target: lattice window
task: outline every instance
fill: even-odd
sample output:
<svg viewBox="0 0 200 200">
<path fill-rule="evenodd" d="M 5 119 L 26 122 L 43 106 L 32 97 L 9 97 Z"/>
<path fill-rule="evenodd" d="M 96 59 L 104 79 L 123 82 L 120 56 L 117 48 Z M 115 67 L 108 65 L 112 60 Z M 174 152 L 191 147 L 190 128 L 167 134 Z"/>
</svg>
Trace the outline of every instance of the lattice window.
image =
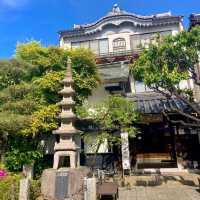
<svg viewBox="0 0 200 200">
<path fill-rule="evenodd" d="M 126 42 L 124 38 L 116 38 L 118 39 L 114 39 L 113 42 L 113 50 L 114 52 L 125 51 L 126 49 Z"/>
</svg>

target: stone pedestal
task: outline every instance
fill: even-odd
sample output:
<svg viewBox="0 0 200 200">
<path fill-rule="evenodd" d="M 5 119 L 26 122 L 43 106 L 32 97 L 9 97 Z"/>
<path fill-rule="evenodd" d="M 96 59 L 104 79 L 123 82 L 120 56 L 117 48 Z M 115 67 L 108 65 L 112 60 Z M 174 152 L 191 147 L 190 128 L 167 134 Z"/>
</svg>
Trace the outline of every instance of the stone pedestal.
<svg viewBox="0 0 200 200">
<path fill-rule="evenodd" d="M 21 179 L 20 182 L 20 187 L 19 196 L 19 200 L 29 200 L 29 192 L 30 186 L 29 179 L 27 178 L 23 178 L 25 179 Z"/>
<path fill-rule="evenodd" d="M 177 157 L 177 166 L 180 171 L 184 170 L 183 161 L 184 160 L 180 157 Z"/>
<path fill-rule="evenodd" d="M 59 170 L 51 169 L 44 170 L 41 181 L 41 189 L 44 199 L 50 199 L 59 200 L 72 199 L 83 200 L 84 194 L 84 178 L 88 176 L 89 170 L 86 168 L 73 169 L 69 168 L 60 168 Z"/>
<path fill-rule="evenodd" d="M 96 178 L 94 177 L 92 178 L 85 178 L 84 181 L 84 189 L 85 187 L 84 194 L 84 200 L 95 200 L 97 199 L 96 188 Z"/>
<path fill-rule="evenodd" d="M 74 168 L 78 167 L 77 165 L 78 161 L 77 154 L 79 154 L 75 151 L 71 151 L 67 150 L 69 151 L 58 151 L 54 153 L 54 164 L 53 168 L 56 169 L 60 168 L 59 167 L 59 161 L 61 157 L 69 157 L 70 162 L 69 165 L 70 163 L 70 168 Z"/>
</svg>

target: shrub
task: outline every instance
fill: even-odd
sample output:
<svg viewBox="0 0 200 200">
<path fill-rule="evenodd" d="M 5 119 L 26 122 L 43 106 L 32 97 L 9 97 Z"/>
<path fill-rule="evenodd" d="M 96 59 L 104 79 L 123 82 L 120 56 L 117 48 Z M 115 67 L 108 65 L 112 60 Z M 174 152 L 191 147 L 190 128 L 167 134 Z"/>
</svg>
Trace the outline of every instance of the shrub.
<svg viewBox="0 0 200 200">
<path fill-rule="evenodd" d="M 30 200 L 40 200 L 38 199 L 42 200 L 41 189 L 41 181 L 39 180 L 31 180 L 30 183 Z"/>
<path fill-rule="evenodd" d="M 5 177 L 7 174 L 5 170 L 1 170 L 0 168 L 0 179 Z"/>
<path fill-rule="evenodd" d="M 3 200 L 18 200 L 19 196 L 19 183 L 21 176 L 19 175 L 13 174 L 15 175 L 8 175 L 0 179 L 0 199 Z"/>
</svg>

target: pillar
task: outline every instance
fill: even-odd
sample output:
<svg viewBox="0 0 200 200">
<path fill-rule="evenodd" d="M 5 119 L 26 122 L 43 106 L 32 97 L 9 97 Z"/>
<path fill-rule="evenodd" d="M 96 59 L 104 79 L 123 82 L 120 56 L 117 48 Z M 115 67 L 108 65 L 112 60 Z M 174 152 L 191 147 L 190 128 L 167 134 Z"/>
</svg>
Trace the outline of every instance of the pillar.
<svg viewBox="0 0 200 200">
<path fill-rule="evenodd" d="M 130 159 L 129 144 L 128 133 L 126 132 L 121 132 L 121 146 L 122 158 L 122 162 L 123 174 L 129 174 L 130 172 Z"/>
<path fill-rule="evenodd" d="M 181 144 L 178 137 L 181 132 L 182 135 L 184 130 L 179 128 L 175 126 L 174 125 L 175 135 L 176 133 L 175 137 L 176 135 L 175 139 L 176 137 L 175 143 L 175 147 L 177 162 L 177 166 L 180 171 L 184 169 L 183 164 L 182 152 L 181 148 L 182 150 Z"/>
</svg>

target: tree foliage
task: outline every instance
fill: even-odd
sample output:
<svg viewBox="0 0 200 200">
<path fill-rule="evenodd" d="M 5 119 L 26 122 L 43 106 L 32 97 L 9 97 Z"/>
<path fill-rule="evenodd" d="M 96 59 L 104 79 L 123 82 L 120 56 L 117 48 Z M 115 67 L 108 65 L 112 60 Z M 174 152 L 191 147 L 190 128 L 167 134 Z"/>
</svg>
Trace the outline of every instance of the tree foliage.
<svg viewBox="0 0 200 200">
<path fill-rule="evenodd" d="M 181 81 L 191 79 L 197 84 L 199 84 L 198 77 L 196 73 L 196 67 L 199 60 L 198 60 L 200 48 L 200 27 L 196 27 L 191 30 L 191 32 L 183 31 L 179 33 L 174 36 L 169 36 L 165 38 L 158 38 L 155 44 L 150 44 L 148 49 L 144 49 L 137 60 L 130 66 L 130 70 L 135 79 L 142 81 L 150 88 L 168 97 L 174 96 L 190 106 L 192 110 L 200 115 L 200 112 L 194 104 L 193 91 L 190 89 L 181 87 Z M 199 120 L 196 118 L 197 122 Z"/>
<path fill-rule="evenodd" d="M 0 134 L 5 135 L 9 140 L 11 137 L 13 142 L 15 137 L 21 137 L 21 141 L 27 143 L 31 137 L 38 142 L 40 137 L 44 134 L 48 134 L 59 125 L 56 116 L 60 110 L 56 104 L 62 98 L 58 95 L 58 91 L 63 87 L 60 82 L 63 78 L 66 70 L 68 57 L 70 57 L 72 61 L 72 70 L 75 86 L 76 95 L 75 100 L 77 105 L 81 106 L 84 101 L 92 91 L 98 85 L 99 81 L 94 56 L 92 52 L 86 49 L 66 50 L 54 46 L 44 47 L 38 41 L 33 41 L 26 43 L 20 43 L 17 45 L 15 57 L 10 60 L 4 60 L 0 61 Z M 32 149 L 25 151 L 26 148 L 20 148 L 21 144 L 12 146 L 10 142 L 7 151 L 7 163 L 10 169 L 16 170 L 13 166 L 17 159 L 19 159 L 19 165 L 22 165 L 22 161 L 25 155 L 30 161 L 32 156 L 35 161 L 36 157 L 40 158 L 40 154 L 37 153 L 37 144 Z M 19 143 L 20 140 L 15 140 Z"/>
<path fill-rule="evenodd" d="M 130 101 L 124 97 L 116 95 L 112 96 L 110 96 L 102 102 L 95 105 L 86 105 L 80 109 L 78 113 L 79 117 L 92 120 L 92 122 L 95 126 L 99 127 L 97 132 L 98 132 L 95 144 L 94 145 L 95 151 L 98 152 L 98 149 L 103 142 L 104 142 L 106 138 L 110 143 L 111 144 L 116 143 L 120 143 L 121 139 L 119 133 L 122 132 L 128 132 L 128 133 L 130 137 L 134 137 L 137 133 L 137 129 L 134 127 L 134 123 L 138 122 L 140 119 L 140 115 L 136 111 L 134 103 Z M 87 133 L 83 133 L 83 138 L 84 136 L 87 140 L 90 136 L 91 135 L 86 132 Z"/>
</svg>

